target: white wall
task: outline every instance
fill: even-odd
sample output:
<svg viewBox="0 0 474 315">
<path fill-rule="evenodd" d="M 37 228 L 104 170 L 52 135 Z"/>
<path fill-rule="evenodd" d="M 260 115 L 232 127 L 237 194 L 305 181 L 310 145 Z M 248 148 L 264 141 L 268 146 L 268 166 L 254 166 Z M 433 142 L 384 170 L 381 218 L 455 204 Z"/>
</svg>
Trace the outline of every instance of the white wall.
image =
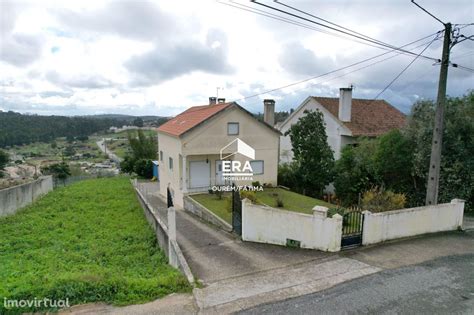
<svg viewBox="0 0 474 315">
<path fill-rule="evenodd" d="M 280 131 L 284 134 L 290 129 L 292 125 L 297 123 L 299 119 L 305 115 L 304 111 L 309 110 L 314 111 L 318 109 L 323 113 L 324 121 L 326 125 L 326 133 L 328 138 L 327 140 L 329 145 L 333 151 L 335 159 L 339 159 L 341 150 L 345 144 L 350 143 L 351 134 L 350 130 L 340 124 L 338 120 L 322 106 L 312 98 L 310 98 L 305 101 L 304 105 L 299 108 L 287 122 L 280 127 Z M 293 157 L 291 141 L 289 136 L 280 136 L 280 163 L 292 162 Z M 341 138 L 345 136 L 344 140 Z"/>
<path fill-rule="evenodd" d="M 363 245 L 367 245 L 404 237 L 437 232 L 455 230 L 462 226 L 464 207 L 464 201 L 458 199 L 454 199 L 449 203 L 423 207 L 411 208 L 379 213 L 373 213 L 364 210 Z"/>
<path fill-rule="evenodd" d="M 255 205 L 245 198 L 242 202 L 242 240 L 248 241 L 281 245 L 285 246 L 288 239 L 300 241 L 302 248 L 316 249 L 333 252 L 340 251 L 342 226 L 342 216 L 336 215 L 332 218 L 326 218 L 326 211 L 321 212 L 315 211 L 315 214 L 311 215 L 276 209 L 267 206 Z"/>
</svg>

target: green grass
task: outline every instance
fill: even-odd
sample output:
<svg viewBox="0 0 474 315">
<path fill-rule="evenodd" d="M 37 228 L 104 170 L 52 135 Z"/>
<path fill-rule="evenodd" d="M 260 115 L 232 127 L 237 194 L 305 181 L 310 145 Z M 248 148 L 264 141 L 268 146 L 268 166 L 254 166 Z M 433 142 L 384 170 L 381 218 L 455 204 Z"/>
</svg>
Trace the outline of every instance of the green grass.
<svg viewBox="0 0 474 315">
<path fill-rule="evenodd" d="M 280 209 L 308 214 L 312 214 L 313 207 L 317 205 L 329 207 L 328 208 L 334 207 L 336 206 L 321 200 L 306 196 L 280 188 L 264 188 L 263 192 L 256 192 L 257 199 L 262 203 L 275 208 L 278 208 L 276 202 L 277 195 L 283 201 L 283 205 Z M 203 205 L 212 212 L 227 222 L 231 224 L 232 216 L 231 212 L 227 208 L 227 199 L 231 198 L 230 194 L 225 193 L 222 199 L 218 199 L 215 194 L 201 194 L 193 195 L 192 198 Z"/>
<path fill-rule="evenodd" d="M 329 208 L 334 207 L 334 205 L 318 199 L 303 195 L 287 190 L 280 188 L 264 188 L 264 190 L 256 193 L 258 200 L 263 203 L 272 207 L 278 208 L 276 202 L 277 197 L 281 198 L 283 202 L 283 209 L 291 211 L 309 214 L 313 214 L 312 210 L 315 205 L 324 206 Z"/>
<path fill-rule="evenodd" d="M 221 200 L 214 194 L 199 194 L 197 195 L 192 195 L 191 197 L 212 212 L 221 218 L 225 221 L 230 224 L 232 223 L 232 216 L 231 211 L 227 210 L 227 199 L 231 198 L 231 194 L 225 194 Z"/>
<path fill-rule="evenodd" d="M 120 305 L 150 301 L 173 292 L 189 291 L 190 288 L 186 280 L 178 271 L 167 264 L 167 260 L 162 251 L 158 248 L 155 236 L 145 219 L 128 179 L 124 177 L 87 180 L 53 191 L 30 206 L 11 216 L 0 218 L 0 299 L 32 299 L 37 298 L 64 299 L 68 298 L 71 305 L 99 301 Z M 0 314 L 38 311 L 38 309 L 7 310 L 1 302 L 0 307 Z"/>
</svg>

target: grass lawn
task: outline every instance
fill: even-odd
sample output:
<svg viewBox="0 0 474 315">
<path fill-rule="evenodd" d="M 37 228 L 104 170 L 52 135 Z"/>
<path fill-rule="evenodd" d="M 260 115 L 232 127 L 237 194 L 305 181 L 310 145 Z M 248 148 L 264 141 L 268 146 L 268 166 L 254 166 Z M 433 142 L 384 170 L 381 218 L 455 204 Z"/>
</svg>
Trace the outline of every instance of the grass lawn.
<svg viewBox="0 0 474 315">
<path fill-rule="evenodd" d="M 218 199 L 215 194 L 204 194 L 192 195 L 191 197 L 198 202 L 218 216 L 228 223 L 232 225 L 232 215 L 231 211 L 227 209 L 227 203 L 231 201 L 226 201 L 231 198 L 231 194 L 225 193 L 222 199 Z"/>
<path fill-rule="evenodd" d="M 312 208 L 317 205 L 325 206 L 329 208 L 336 206 L 321 200 L 306 196 L 280 188 L 264 188 L 263 192 L 256 192 L 257 199 L 262 203 L 272 207 L 277 208 L 276 200 L 277 196 L 283 200 L 283 206 L 281 209 L 303 213 L 312 214 Z M 231 198 L 230 193 L 225 193 L 222 199 L 218 199 L 215 194 L 201 194 L 193 195 L 192 198 L 204 206 L 222 219 L 231 224 L 232 216 L 231 212 L 227 208 L 227 199 Z"/>
<path fill-rule="evenodd" d="M 185 278 L 178 271 L 167 264 L 167 260 L 162 251 L 158 248 L 154 233 L 148 225 L 127 177 L 117 177 L 88 180 L 55 190 L 18 213 L 11 216 L 0 218 L 0 300 L 6 299 L 69 299 L 70 305 L 100 301 L 120 305 L 150 301 L 173 292 L 189 291 L 190 288 Z M 33 308 L 23 308 L 19 310 L 6 310 L 3 301 L 0 305 L 0 314 L 42 310 Z"/>
</svg>

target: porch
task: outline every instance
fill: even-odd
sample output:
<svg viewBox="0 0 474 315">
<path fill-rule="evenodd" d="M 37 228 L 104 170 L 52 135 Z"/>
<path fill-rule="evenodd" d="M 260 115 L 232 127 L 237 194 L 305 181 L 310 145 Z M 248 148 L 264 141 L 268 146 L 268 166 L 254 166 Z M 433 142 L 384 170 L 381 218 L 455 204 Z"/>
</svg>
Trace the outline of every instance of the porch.
<svg viewBox="0 0 474 315">
<path fill-rule="evenodd" d="M 194 155 L 182 156 L 180 163 L 180 189 L 185 193 L 191 193 L 206 192 L 214 186 L 219 185 L 231 185 L 230 181 L 224 179 L 222 165 L 219 154 L 209 154 L 207 155 Z"/>
</svg>

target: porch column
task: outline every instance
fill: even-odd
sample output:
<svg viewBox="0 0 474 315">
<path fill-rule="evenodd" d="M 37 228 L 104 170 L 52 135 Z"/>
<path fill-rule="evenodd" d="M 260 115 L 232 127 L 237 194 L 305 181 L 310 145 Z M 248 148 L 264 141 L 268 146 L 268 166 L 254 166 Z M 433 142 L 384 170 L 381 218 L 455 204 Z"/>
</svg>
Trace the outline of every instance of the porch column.
<svg viewBox="0 0 474 315">
<path fill-rule="evenodd" d="M 187 177 L 186 166 L 187 160 L 186 162 L 186 157 L 184 154 L 182 157 L 182 190 L 183 194 L 186 193 L 187 193 Z"/>
</svg>

